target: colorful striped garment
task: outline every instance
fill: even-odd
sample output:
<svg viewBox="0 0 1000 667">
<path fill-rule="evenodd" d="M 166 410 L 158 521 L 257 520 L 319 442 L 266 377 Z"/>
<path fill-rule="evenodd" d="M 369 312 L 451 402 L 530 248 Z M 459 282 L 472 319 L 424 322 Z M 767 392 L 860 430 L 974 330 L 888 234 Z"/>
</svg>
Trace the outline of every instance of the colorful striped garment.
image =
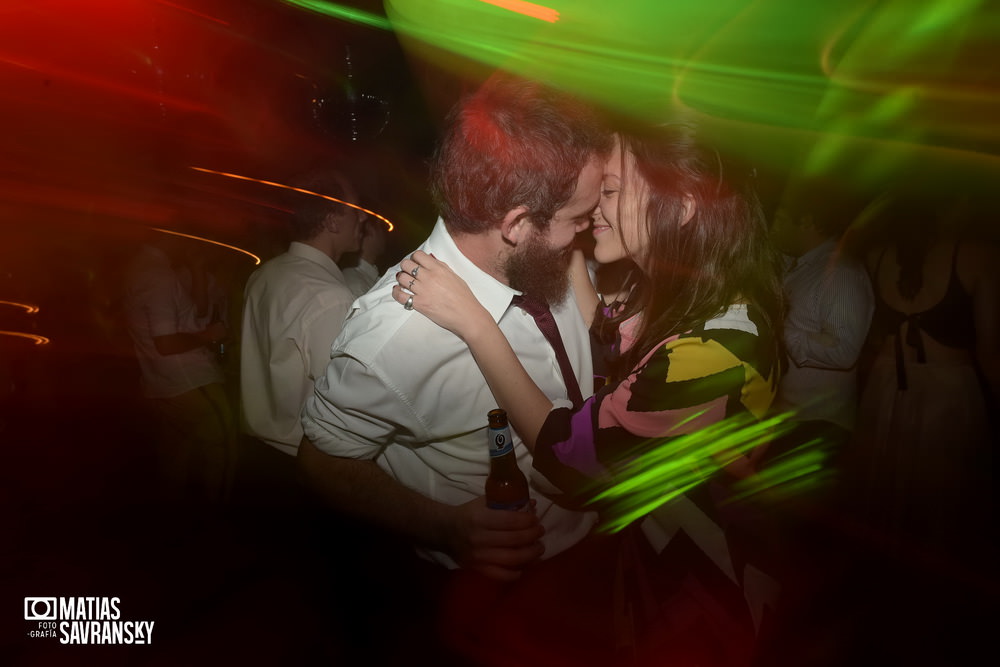
<svg viewBox="0 0 1000 667">
<path fill-rule="evenodd" d="M 575 412 L 565 408 L 552 410 L 541 430 L 534 453 L 534 467 L 576 502 L 586 502 L 603 488 L 616 482 L 614 468 L 641 455 L 647 448 L 668 446 L 670 441 L 731 417 L 751 415 L 756 421 L 764 418 L 775 396 L 780 366 L 773 335 L 752 306 L 733 305 L 722 315 L 708 321 L 688 333 L 671 336 L 648 352 L 634 370 L 619 384 L 604 387 Z M 626 351 L 632 346 L 641 314 L 622 323 L 619 328 L 620 350 Z"/>
</svg>

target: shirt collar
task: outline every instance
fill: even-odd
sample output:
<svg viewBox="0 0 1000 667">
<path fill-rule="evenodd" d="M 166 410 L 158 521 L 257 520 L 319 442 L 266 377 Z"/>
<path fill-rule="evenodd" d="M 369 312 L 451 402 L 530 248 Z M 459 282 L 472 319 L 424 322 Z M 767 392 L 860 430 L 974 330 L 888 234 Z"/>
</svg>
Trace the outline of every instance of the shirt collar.
<svg viewBox="0 0 1000 667">
<path fill-rule="evenodd" d="M 425 252 L 431 253 L 438 259 L 447 263 L 455 273 L 464 279 L 477 299 L 491 315 L 495 321 L 499 321 L 510 305 L 512 298 L 520 292 L 500 282 L 477 266 L 461 252 L 440 217 L 424 245 Z"/>
<path fill-rule="evenodd" d="M 321 266 L 339 280 L 343 279 L 342 272 L 335 262 L 327 254 L 308 244 L 297 241 L 292 241 L 289 246 L 288 254 L 305 259 Z"/>
<path fill-rule="evenodd" d="M 836 249 L 837 243 L 835 239 L 828 239 L 819 245 L 813 248 L 799 257 L 796 263 L 796 267 L 801 267 L 806 264 L 816 261 L 818 259 L 827 257 Z"/>
</svg>

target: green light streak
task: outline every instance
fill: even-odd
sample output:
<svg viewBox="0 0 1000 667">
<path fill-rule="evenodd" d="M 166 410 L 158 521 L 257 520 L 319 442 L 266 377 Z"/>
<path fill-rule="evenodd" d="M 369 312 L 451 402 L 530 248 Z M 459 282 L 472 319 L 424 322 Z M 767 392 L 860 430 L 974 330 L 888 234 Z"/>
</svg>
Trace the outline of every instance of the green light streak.
<svg viewBox="0 0 1000 667">
<path fill-rule="evenodd" d="M 730 149 L 765 167 L 835 173 L 862 186 L 877 185 L 888 175 L 916 161 L 937 166 L 938 172 L 949 175 L 986 168 L 1000 176 L 1000 162 L 995 149 L 1000 122 L 993 64 L 1000 49 L 1000 6 L 979 0 L 839 0 L 835 2 L 802 2 L 798 0 L 718 0 L 711 2 L 640 0 L 610 5 L 604 0 L 549 0 L 543 4 L 559 12 L 560 21 L 550 24 L 509 12 L 477 0 L 385 0 L 386 12 L 409 54 L 461 75 L 480 65 L 498 67 L 563 87 L 619 112 L 655 122 L 662 120 L 669 106 L 681 105 L 700 110 L 729 133 Z"/>
<path fill-rule="evenodd" d="M 906 38 L 916 39 L 931 38 L 940 31 L 952 28 L 968 18 L 982 4 L 982 0 L 950 0 L 946 2 L 930 2 L 922 11 L 919 7 L 915 9 L 915 15 Z"/>
<path fill-rule="evenodd" d="M 919 88 L 913 87 L 906 87 L 894 91 L 880 100 L 875 102 L 868 114 L 868 121 L 877 124 L 885 124 L 897 121 L 915 107 L 919 93 Z"/>
<path fill-rule="evenodd" d="M 384 17 L 361 10 L 357 8 L 340 5 L 324 0 L 282 0 L 284 3 L 334 18 L 343 20 L 383 30 L 390 30 L 392 26 L 388 20 Z"/>
<path fill-rule="evenodd" d="M 592 503 L 601 506 L 603 511 L 601 531 L 616 532 L 714 476 L 728 463 L 752 450 L 788 433 L 794 425 L 789 414 L 783 414 L 759 422 L 751 416 L 738 415 L 691 433 L 669 439 L 614 469 L 612 473 L 617 482 L 595 496 Z M 770 499 L 791 499 L 828 481 L 824 443 L 818 440 L 804 444 L 769 463 L 758 475 L 735 486 L 736 498 L 766 497 Z"/>
<path fill-rule="evenodd" d="M 727 502 L 734 502 L 751 499 L 758 499 L 770 502 L 783 501 L 792 501 L 832 481 L 834 475 L 828 465 L 830 455 L 826 441 L 814 439 L 768 463 L 755 477 L 735 482 L 732 487 L 733 494 Z"/>
</svg>

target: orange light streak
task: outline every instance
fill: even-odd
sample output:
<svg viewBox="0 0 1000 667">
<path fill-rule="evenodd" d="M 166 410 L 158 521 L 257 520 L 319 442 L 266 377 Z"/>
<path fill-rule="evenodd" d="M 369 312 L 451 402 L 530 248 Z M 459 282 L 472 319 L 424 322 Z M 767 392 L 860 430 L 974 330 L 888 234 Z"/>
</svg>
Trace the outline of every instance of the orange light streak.
<svg viewBox="0 0 1000 667">
<path fill-rule="evenodd" d="M 218 171 L 200 167 L 190 166 L 191 169 L 205 173 L 213 174 L 235 179 L 248 181 L 298 192 L 305 194 L 319 197 L 351 207 L 381 220 L 387 225 L 388 231 L 393 231 L 394 227 L 393 223 L 383 216 L 362 206 L 327 195 L 279 183 L 263 180 L 241 175 Z"/>
<path fill-rule="evenodd" d="M 6 335 L 8 336 L 25 338 L 33 341 L 35 345 L 44 345 L 49 343 L 50 339 L 43 336 L 20 332 L 0 330 L 0 335 Z"/>
<path fill-rule="evenodd" d="M 501 8 L 552 23 L 558 21 L 560 15 L 557 10 L 522 0 L 480 0 Z"/>
<path fill-rule="evenodd" d="M 155 231 L 172 235 L 191 239 L 215 245 L 239 252 L 248 256 L 253 259 L 257 266 L 262 262 L 258 256 L 248 251 L 233 245 L 198 236 L 171 230 L 155 227 L 150 227 Z"/>
<path fill-rule="evenodd" d="M 2 300 L 0 300 L 0 304 L 12 306 L 22 308 L 29 314 L 39 313 L 39 307 L 34 305 L 17 302 Z"/>
</svg>

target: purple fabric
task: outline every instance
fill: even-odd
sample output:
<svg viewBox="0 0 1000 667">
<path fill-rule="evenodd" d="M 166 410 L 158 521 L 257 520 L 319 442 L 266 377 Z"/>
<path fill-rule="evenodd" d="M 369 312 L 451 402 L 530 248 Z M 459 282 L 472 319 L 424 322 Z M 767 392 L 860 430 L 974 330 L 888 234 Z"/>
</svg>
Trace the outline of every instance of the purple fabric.
<svg viewBox="0 0 1000 667">
<path fill-rule="evenodd" d="M 583 408 L 573 413 L 570 419 L 570 433 L 568 439 L 552 445 L 553 452 L 560 462 L 588 476 L 598 477 L 605 472 L 605 468 L 597 460 L 595 447 L 596 437 L 593 427 L 592 413 L 594 409 L 595 398 L 591 397 L 584 404 Z"/>
</svg>

